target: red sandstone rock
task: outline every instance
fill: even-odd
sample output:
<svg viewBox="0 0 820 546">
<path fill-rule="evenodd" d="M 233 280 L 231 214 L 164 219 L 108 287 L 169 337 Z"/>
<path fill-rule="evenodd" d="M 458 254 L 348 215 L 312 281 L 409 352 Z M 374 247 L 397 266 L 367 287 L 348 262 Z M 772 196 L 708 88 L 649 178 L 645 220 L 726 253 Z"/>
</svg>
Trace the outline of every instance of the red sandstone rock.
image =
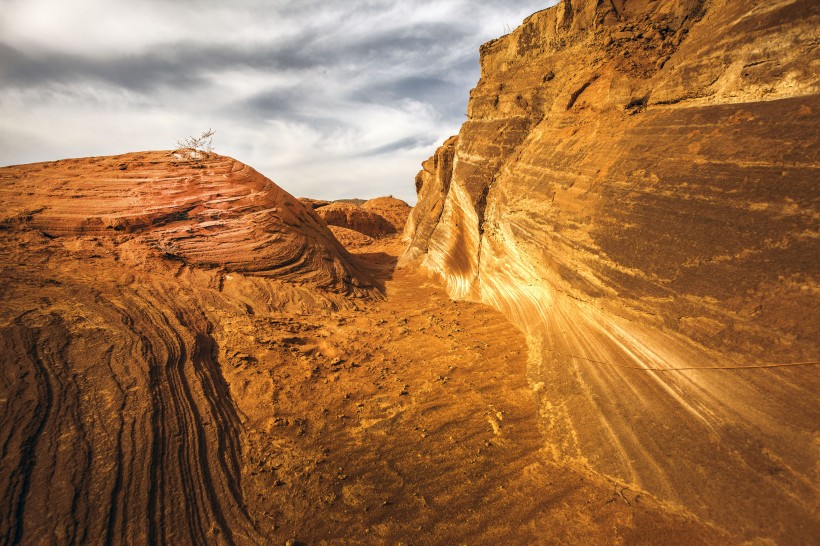
<svg viewBox="0 0 820 546">
<path fill-rule="evenodd" d="M 129 239 L 154 249 L 169 258 L 199 267 L 217 268 L 259 276 L 313 283 L 335 291 L 354 293 L 367 286 L 367 282 L 353 267 L 346 252 L 334 239 L 314 212 L 254 170 L 230 158 L 214 155 L 198 163 L 186 162 L 167 152 L 144 152 L 118 156 L 67 160 L 0 169 L 1 194 L 4 209 L 0 224 L 34 227 L 49 237 L 82 236 L 112 238 L 121 243 Z"/>
<path fill-rule="evenodd" d="M 333 225 L 357 231 L 371 237 L 377 238 L 395 233 L 397 229 L 386 219 L 377 213 L 366 209 L 356 204 L 340 202 L 335 202 L 319 208 L 315 211 L 329 225 Z"/>
</svg>

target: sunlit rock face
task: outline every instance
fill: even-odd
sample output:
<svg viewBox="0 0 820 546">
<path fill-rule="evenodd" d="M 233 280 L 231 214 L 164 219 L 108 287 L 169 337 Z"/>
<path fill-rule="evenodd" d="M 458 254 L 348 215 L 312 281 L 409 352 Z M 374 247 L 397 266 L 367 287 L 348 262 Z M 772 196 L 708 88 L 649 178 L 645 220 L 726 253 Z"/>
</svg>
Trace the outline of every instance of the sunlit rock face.
<svg viewBox="0 0 820 546">
<path fill-rule="evenodd" d="M 49 237 L 102 237 L 123 242 L 130 241 L 138 247 L 156 251 L 186 264 L 208 269 L 220 269 L 265 277 L 313 283 L 336 292 L 355 293 L 368 285 L 353 267 L 345 250 L 333 237 L 311 207 L 306 206 L 250 167 L 227 157 L 214 155 L 195 162 L 167 152 L 143 152 L 108 157 L 76 159 L 0 169 L 0 178 L 3 182 L 3 225 L 27 227 L 38 230 Z"/>
<path fill-rule="evenodd" d="M 818 166 L 820 5 L 811 1 L 567 1 L 529 17 L 519 29 L 481 47 L 482 77 L 470 97 L 468 122 L 423 167 L 415 182 L 420 198 L 403 233 L 409 245 L 401 264 L 420 263 L 444 278 L 452 297 L 485 301 L 504 311 L 529 336 L 530 378 L 540 400 L 551 453 L 557 458 L 574 458 L 607 475 L 675 503 L 745 539 L 761 537 L 797 544 L 820 532 L 818 516 L 818 358 Z"/>
</svg>

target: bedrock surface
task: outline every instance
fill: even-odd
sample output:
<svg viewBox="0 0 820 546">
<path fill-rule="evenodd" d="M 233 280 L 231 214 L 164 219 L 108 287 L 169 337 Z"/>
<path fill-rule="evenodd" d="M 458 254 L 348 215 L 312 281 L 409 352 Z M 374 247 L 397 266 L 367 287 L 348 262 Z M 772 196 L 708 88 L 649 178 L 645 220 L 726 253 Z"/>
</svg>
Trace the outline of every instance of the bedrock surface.
<svg viewBox="0 0 820 546">
<path fill-rule="evenodd" d="M 234 401 L 224 367 L 255 361 L 260 356 L 237 352 L 245 337 L 231 333 L 234 321 L 272 313 L 293 316 L 353 306 L 366 299 L 380 296 L 315 213 L 251 168 L 226 157 L 213 156 L 196 162 L 182 161 L 166 151 L 1 168 L 3 218 L 0 233 L 0 442 L 3 446 L 0 470 L 0 543 L 249 543 L 265 543 L 257 514 L 249 512 L 242 477 L 247 474 L 245 415 Z"/>
</svg>

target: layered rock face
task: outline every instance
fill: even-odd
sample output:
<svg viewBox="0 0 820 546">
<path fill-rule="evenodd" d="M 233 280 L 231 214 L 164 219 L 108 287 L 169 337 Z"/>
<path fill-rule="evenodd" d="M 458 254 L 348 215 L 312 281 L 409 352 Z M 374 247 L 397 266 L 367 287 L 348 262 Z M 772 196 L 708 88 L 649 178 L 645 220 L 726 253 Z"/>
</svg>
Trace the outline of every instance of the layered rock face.
<svg viewBox="0 0 820 546">
<path fill-rule="evenodd" d="M 28 226 L 50 237 L 80 236 L 111 237 L 156 249 L 187 264 L 286 280 L 311 281 L 324 288 L 351 294 L 365 286 L 349 262 L 347 252 L 333 238 L 313 211 L 251 168 L 229 158 L 214 156 L 199 162 L 190 162 L 168 152 L 147 152 L 100 158 L 69 160 L 7 168 L 0 171 L 4 209 L 0 224 L 7 226 Z"/>
<path fill-rule="evenodd" d="M 312 200 L 308 201 L 318 214 L 328 225 L 356 231 L 369 237 L 378 238 L 394 234 L 401 230 L 405 224 L 411 208 L 403 201 L 390 197 L 382 197 L 363 202 L 361 205 L 356 203 L 339 201 L 330 203 Z"/>
<path fill-rule="evenodd" d="M 257 514 L 250 514 L 241 478 L 247 475 L 247 434 L 243 425 L 251 408 L 238 405 L 225 373 L 268 354 L 270 346 L 292 336 L 274 321 L 264 330 L 268 344 L 251 356 L 239 349 L 258 340 L 241 330 L 258 315 L 283 312 L 297 316 L 354 306 L 358 296 L 377 295 L 317 215 L 250 167 L 218 155 L 195 163 L 181 161 L 165 151 L 0 168 L 0 201 L 3 205 L 0 235 L 0 442 L 3 446 L 0 482 L 2 543 L 199 543 L 265 543 Z"/>
<path fill-rule="evenodd" d="M 817 75 L 820 5 L 808 0 L 761 2 L 702 1 L 566 0 L 529 18 L 515 32 L 481 47 L 482 78 L 470 97 L 468 122 L 427 161 L 415 182 L 420 197 L 403 234 L 409 245 L 401 264 L 421 263 L 444 278 L 452 297 L 484 301 L 504 311 L 528 336 L 531 381 L 539 396 L 550 450 L 557 459 L 575 459 L 598 471 L 674 503 L 744 539 L 765 538 L 796 544 L 820 533 L 817 425 L 820 421 L 818 348 L 818 194 L 820 91 Z"/>
</svg>

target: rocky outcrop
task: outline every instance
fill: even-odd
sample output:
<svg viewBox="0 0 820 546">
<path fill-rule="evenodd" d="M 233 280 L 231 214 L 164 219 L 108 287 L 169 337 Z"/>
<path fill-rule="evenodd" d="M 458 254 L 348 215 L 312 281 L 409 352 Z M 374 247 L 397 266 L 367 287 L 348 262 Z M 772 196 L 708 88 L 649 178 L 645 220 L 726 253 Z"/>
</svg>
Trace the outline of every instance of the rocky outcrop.
<svg viewBox="0 0 820 546">
<path fill-rule="evenodd" d="M 484 301 L 502 310 L 528 334 L 531 382 L 540 400 L 551 453 L 557 458 L 577 460 L 602 473 L 673 502 L 745 540 L 768 538 L 783 543 L 801 543 L 820 532 L 816 433 L 818 374 L 818 202 L 820 84 L 817 77 L 820 6 L 808 0 L 780 0 L 775 2 L 568 0 L 534 15 L 512 33 L 481 47 L 481 80 L 471 94 L 466 123 L 426 164 L 416 180 L 419 200 L 404 232 L 408 247 L 401 264 L 421 263 L 444 278 L 452 297 Z"/>
<path fill-rule="evenodd" d="M 237 385 L 231 386 L 227 375 L 266 356 L 294 336 L 270 316 L 305 316 L 353 306 L 378 295 L 319 218 L 309 209 L 252 169 L 229 158 L 213 156 L 200 162 L 181 161 L 165 151 L 0 168 L 0 279 L 0 442 L 3 446 L 0 469 L 0 544 L 51 543 L 262 544 L 271 525 L 261 512 L 251 513 L 250 504 L 263 489 L 246 490 L 242 482 L 260 471 L 265 462 L 249 462 L 247 415 L 255 400 L 246 396 L 244 410 L 237 402 Z M 258 373 L 251 371 L 238 387 L 266 388 Z M 249 344 L 256 348 L 253 355 L 238 351 Z M 264 326 L 248 328 L 261 314 Z"/>
<path fill-rule="evenodd" d="M 370 237 L 378 238 L 396 233 L 397 228 L 386 219 L 376 212 L 366 209 L 358 204 L 342 202 L 335 202 L 316 209 L 317 214 L 329 225 L 341 227 L 359 232 Z"/>
<path fill-rule="evenodd" d="M 409 216 L 403 232 L 402 239 L 406 242 L 410 243 L 402 258 L 405 263 L 415 260 L 426 253 L 428 249 L 428 244 L 441 216 L 443 206 L 449 191 L 453 170 L 453 160 L 455 152 L 457 137 L 453 136 L 448 139 L 436 152 L 433 156 L 422 164 L 423 170 L 416 175 L 415 185 L 418 197 L 418 201 Z"/>
<path fill-rule="evenodd" d="M 394 233 L 399 232 L 405 227 L 411 208 L 406 202 L 391 196 L 370 199 L 361 205 L 362 208 L 379 215 L 390 223 L 394 229 Z"/>
<path fill-rule="evenodd" d="M 332 202 L 329 201 L 302 197 L 298 200 L 313 209 L 317 209 L 328 205 Z"/>
<path fill-rule="evenodd" d="M 202 161 L 192 162 L 166 152 L 146 152 L 99 158 L 68 160 L 1 169 L 3 212 L 2 225 L 31 227 L 50 237 L 84 236 L 113 238 L 119 243 L 129 241 L 161 252 L 168 258 L 202 268 L 220 268 L 224 270 L 299 282 L 312 282 L 324 288 L 345 293 L 362 292 L 368 284 L 350 262 L 347 252 L 339 245 L 313 211 L 251 168 L 227 157 L 212 156 Z"/>
</svg>

